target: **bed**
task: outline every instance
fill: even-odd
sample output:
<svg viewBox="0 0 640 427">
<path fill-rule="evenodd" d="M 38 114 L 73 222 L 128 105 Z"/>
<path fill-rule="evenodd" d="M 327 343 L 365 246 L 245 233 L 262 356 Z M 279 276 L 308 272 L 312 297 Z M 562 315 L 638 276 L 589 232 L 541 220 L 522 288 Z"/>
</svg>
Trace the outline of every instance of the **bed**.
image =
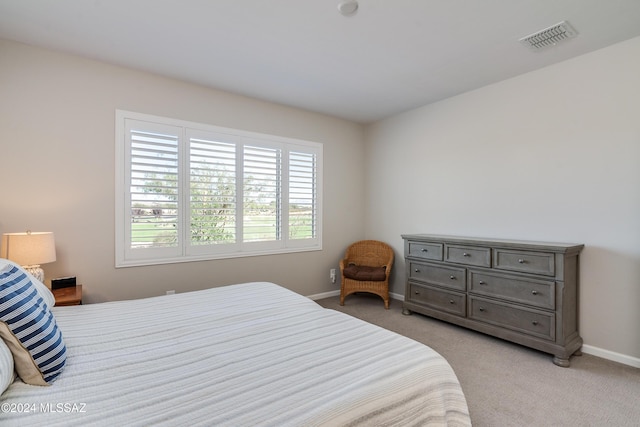
<svg viewBox="0 0 640 427">
<path fill-rule="evenodd" d="M 48 386 L 27 385 L 18 376 L 1 395 L 0 426 L 44 425 L 49 426 L 120 425 L 261 426 L 438 425 L 464 426 L 470 424 L 466 401 L 454 372 L 444 358 L 425 345 L 336 311 L 323 308 L 311 300 L 272 283 L 259 282 L 232 285 L 205 290 L 136 300 L 51 308 L 66 345 L 66 363 L 60 375 Z"/>
</svg>

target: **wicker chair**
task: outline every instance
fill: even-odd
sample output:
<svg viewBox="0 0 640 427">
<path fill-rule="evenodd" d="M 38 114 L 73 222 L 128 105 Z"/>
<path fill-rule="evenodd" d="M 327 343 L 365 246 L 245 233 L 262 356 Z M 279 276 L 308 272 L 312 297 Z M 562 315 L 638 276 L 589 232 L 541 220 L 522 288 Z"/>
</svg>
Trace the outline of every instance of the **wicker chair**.
<svg viewBox="0 0 640 427">
<path fill-rule="evenodd" d="M 356 292 L 366 292 L 375 294 L 381 297 L 384 302 L 385 309 L 389 309 L 389 278 L 394 259 L 393 249 L 388 244 L 373 240 L 363 240 L 351 244 L 346 251 L 345 258 L 340 261 L 341 282 L 340 305 L 344 305 L 345 297 Z"/>
</svg>

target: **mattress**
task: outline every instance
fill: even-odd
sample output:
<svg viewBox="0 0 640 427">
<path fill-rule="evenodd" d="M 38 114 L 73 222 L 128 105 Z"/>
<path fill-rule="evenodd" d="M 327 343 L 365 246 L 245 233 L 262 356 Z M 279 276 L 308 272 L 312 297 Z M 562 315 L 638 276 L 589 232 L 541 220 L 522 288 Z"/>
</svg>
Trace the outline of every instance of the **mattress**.
<svg viewBox="0 0 640 427">
<path fill-rule="evenodd" d="M 470 425 L 467 403 L 455 374 L 445 359 L 425 345 L 336 311 L 323 308 L 311 300 L 272 283 L 259 282 L 234 285 L 200 291 L 135 300 L 52 308 L 67 345 L 67 365 L 58 379 L 49 387 L 26 385 L 18 378 L 1 396 L 0 425 L 82 426 L 87 425 L 293 426 L 348 425 Z"/>
</svg>

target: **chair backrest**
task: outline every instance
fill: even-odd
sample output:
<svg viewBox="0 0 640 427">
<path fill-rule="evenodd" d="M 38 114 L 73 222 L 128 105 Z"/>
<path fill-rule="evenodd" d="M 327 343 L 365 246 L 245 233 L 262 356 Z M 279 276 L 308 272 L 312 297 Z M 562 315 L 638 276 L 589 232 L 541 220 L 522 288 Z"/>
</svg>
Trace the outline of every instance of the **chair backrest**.
<svg viewBox="0 0 640 427">
<path fill-rule="evenodd" d="M 360 266 L 377 267 L 387 266 L 388 271 L 390 269 L 393 263 L 394 256 L 393 249 L 386 243 L 374 240 L 362 240 L 352 244 L 347 248 L 345 256 L 347 263 L 352 263 Z"/>
</svg>

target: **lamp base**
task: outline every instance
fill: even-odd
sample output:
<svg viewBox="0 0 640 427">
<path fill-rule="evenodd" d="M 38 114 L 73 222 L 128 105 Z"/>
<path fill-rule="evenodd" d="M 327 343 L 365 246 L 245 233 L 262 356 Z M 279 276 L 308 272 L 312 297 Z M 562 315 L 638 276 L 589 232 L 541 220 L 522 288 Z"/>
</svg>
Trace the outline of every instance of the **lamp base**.
<svg viewBox="0 0 640 427">
<path fill-rule="evenodd" d="M 44 283 L 44 272 L 40 265 L 30 265 L 28 266 L 23 266 L 23 268 L 36 278 L 38 280 L 43 283 Z"/>
</svg>

